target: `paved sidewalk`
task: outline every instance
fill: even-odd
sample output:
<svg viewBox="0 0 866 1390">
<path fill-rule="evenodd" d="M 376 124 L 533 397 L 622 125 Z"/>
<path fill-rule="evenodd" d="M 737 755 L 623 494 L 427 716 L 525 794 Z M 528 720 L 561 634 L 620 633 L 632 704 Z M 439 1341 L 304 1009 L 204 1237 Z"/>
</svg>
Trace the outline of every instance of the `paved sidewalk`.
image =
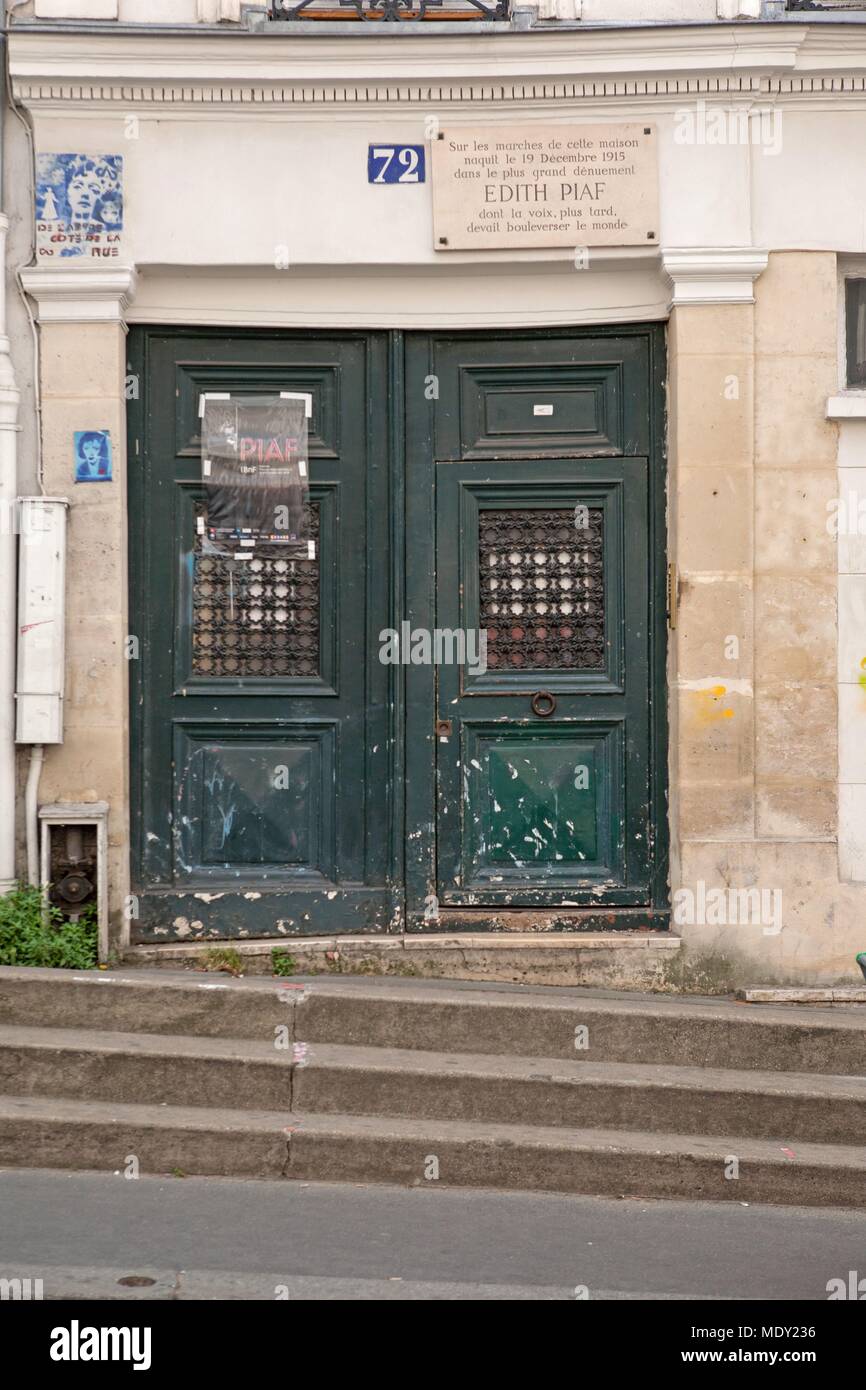
<svg viewBox="0 0 866 1390">
<path fill-rule="evenodd" d="M 585 1287 L 590 1299 L 827 1299 L 826 1282 L 855 1270 L 866 1276 L 866 1213 L 719 1204 L 659 1202 L 428 1188 L 416 1189 L 191 1178 L 125 1180 L 121 1175 L 6 1170 L 0 1173 L 0 1277 L 43 1278 L 45 1298 L 113 1298 L 383 1300 L 574 1300 L 576 1288 Z M 130 1286 L 117 1283 L 130 1275 L 154 1282 Z"/>
</svg>

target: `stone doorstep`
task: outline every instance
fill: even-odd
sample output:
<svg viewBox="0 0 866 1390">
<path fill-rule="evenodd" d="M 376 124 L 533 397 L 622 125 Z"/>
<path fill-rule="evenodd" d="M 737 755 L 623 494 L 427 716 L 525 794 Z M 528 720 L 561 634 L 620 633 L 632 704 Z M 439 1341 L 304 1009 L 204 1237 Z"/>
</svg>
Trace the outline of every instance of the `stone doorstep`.
<svg viewBox="0 0 866 1390">
<path fill-rule="evenodd" d="M 840 1003 L 846 1004 L 859 1003 L 866 1004 L 866 987 L 838 987 L 834 988 L 772 988 L 738 989 L 735 996 L 740 1001 L 755 1004 L 817 1004 Z"/>
<path fill-rule="evenodd" d="M 234 939 L 216 939 L 192 943 L 159 943 L 129 946 L 122 957 L 127 963 L 172 959 L 195 959 L 214 949 L 232 949 L 242 956 L 269 955 L 274 948 L 307 955 L 332 953 L 370 956 L 392 952 L 469 951 L 481 952 L 517 949 L 544 952 L 582 952 L 642 950 L 652 949 L 664 952 L 676 952 L 682 944 L 682 938 L 671 933 L 632 933 L 620 931 L 608 933 L 519 933 L 405 934 L 389 936 L 280 937 L 251 940 Z"/>
</svg>

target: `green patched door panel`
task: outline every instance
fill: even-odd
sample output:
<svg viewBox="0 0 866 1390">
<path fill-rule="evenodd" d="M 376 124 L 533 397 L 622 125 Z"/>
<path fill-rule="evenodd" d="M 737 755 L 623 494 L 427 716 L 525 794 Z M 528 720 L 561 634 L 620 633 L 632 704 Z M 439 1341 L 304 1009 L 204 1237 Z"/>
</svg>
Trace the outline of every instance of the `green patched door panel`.
<svg viewBox="0 0 866 1390">
<path fill-rule="evenodd" d="M 436 574 L 432 593 L 408 574 L 412 619 L 465 635 L 465 661 L 441 661 L 432 679 L 410 670 L 408 766 L 416 752 L 419 784 L 408 784 L 409 838 L 430 814 L 437 827 L 435 853 L 425 857 L 422 833 L 410 869 L 409 920 L 414 929 L 436 931 L 439 908 L 449 929 L 497 926 L 497 912 L 520 908 L 597 910 L 596 925 L 664 925 L 667 910 L 664 541 L 663 332 L 649 326 L 632 330 L 548 330 L 536 334 L 440 335 L 407 353 L 408 506 L 421 564 Z M 427 717 L 432 721 L 437 780 L 428 801 L 421 785 L 421 742 Z M 429 405 L 420 403 L 421 377 L 437 386 Z M 436 525 L 425 535 L 426 498 Z M 486 633 L 486 657 L 478 652 L 478 633 Z"/>
<path fill-rule="evenodd" d="M 299 934 L 386 928 L 395 916 L 388 839 L 380 827 L 389 820 L 391 672 L 377 661 L 378 635 L 388 615 L 389 494 L 385 458 L 385 339 L 380 335 L 327 336 L 135 330 L 132 347 L 144 390 L 130 421 L 136 447 L 130 448 L 131 630 L 141 636 L 141 655 L 132 672 L 134 888 L 138 911 L 132 922 L 133 940 Z M 207 552 L 201 540 L 207 505 L 201 475 L 198 405 L 205 390 L 250 396 L 309 390 L 313 403 L 309 447 L 311 529 L 316 554 L 302 560 L 269 553 L 243 564 Z M 382 556 L 383 566 L 367 566 L 370 553 Z"/>
<path fill-rule="evenodd" d="M 643 454 L 650 453 L 651 417 L 649 355 L 645 336 L 608 336 L 593 331 L 574 331 L 530 336 L 504 333 L 486 340 L 459 337 L 438 339 L 435 348 L 435 373 L 438 383 L 434 452 L 437 460 L 517 457 Z"/>
<path fill-rule="evenodd" d="M 531 483 L 524 462 L 437 464 L 439 562 L 437 620 L 439 628 L 486 632 L 486 663 L 443 665 L 438 671 L 439 715 L 451 719 L 453 736 L 439 740 L 439 898 L 444 903 L 496 902 L 503 905 L 639 903 L 648 890 L 650 819 L 647 503 L 647 459 L 547 460 L 534 464 Z"/>
<path fill-rule="evenodd" d="M 581 736 L 553 727 L 516 726 L 507 733 L 494 724 L 486 728 L 469 724 L 466 738 L 469 773 L 466 782 L 468 853 L 471 881 L 515 883 L 524 879 L 528 868 L 542 868 L 547 876 L 567 884 L 576 876 L 609 876 L 614 870 L 619 824 L 610 794 L 617 791 L 621 771 L 618 726 Z"/>
</svg>

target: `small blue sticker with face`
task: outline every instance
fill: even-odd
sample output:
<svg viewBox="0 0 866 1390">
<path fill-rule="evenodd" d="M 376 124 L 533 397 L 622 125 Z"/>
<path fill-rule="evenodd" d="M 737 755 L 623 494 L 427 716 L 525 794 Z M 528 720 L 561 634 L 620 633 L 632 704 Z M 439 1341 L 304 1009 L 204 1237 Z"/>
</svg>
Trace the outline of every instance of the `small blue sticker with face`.
<svg viewBox="0 0 866 1390">
<path fill-rule="evenodd" d="M 74 479 L 76 483 L 89 482 L 106 482 L 112 480 L 112 458 L 110 434 L 107 430 L 76 431 L 74 435 L 75 455 Z"/>
</svg>

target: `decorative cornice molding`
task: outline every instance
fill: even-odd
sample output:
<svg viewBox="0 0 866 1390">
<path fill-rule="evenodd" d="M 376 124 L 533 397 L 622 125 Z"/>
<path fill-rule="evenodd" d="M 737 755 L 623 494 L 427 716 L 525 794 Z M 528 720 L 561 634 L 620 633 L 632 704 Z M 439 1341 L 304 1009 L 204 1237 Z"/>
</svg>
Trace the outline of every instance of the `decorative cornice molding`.
<svg viewBox="0 0 866 1390">
<path fill-rule="evenodd" d="M 211 107 L 265 114 L 326 107 L 337 113 L 363 107 L 436 109 L 478 104 L 503 111 L 517 103 L 535 107 L 627 103 L 663 107 L 703 98 L 712 101 L 845 102 L 859 109 L 866 101 L 866 26 L 787 24 L 650 26 L 615 29 L 541 29 L 486 35 L 482 44 L 464 35 L 440 35 L 433 24 L 423 35 L 328 36 L 318 25 L 314 34 L 289 36 L 230 33 L 179 37 L 176 33 L 35 31 L 13 28 L 8 37 L 10 74 L 16 99 L 29 109 L 96 109 L 136 106 L 198 111 Z"/>
<path fill-rule="evenodd" d="M 754 283 L 767 267 L 769 257 L 767 251 L 754 248 L 668 248 L 662 250 L 662 266 L 673 284 L 672 307 L 687 305 L 754 302 Z"/>
<path fill-rule="evenodd" d="M 223 85 L 205 81 L 171 84 L 161 80 L 148 84 L 81 81 L 53 82 L 12 79 L 15 101 L 31 110 L 79 107 L 128 109 L 132 106 L 197 110 L 207 107 L 240 111 L 257 116 L 315 107 L 337 113 L 359 107 L 421 108 L 481 105 L 488 109 L 528 103 L 567 109 L 570 104 L 632 103 L 675 110 L 702 97 L 709 102 L 780 103 L 796 98 L 831 99 L 836 109 L 847 95 L 859 109 L 866 103 L 866 73 L 816 77 L 769 78 L 751 75 L 667 77 L 621 80 L 473 82 L 443 81 L 432 83 L 317 83 L 257 82 Z"/>
<path fill-rule="evenodd" d="M 35 299 L 38 307 L 38 320 L 42 323 L 124 323 L 125 311 L 135 295 L 136 275 L 134 267 L 120 266 L 111 268 L 83 266 L 58 268 L 53 266 L 35 266 L 21 271 L 21 282 L 27 294 Z"/>
</svg>

